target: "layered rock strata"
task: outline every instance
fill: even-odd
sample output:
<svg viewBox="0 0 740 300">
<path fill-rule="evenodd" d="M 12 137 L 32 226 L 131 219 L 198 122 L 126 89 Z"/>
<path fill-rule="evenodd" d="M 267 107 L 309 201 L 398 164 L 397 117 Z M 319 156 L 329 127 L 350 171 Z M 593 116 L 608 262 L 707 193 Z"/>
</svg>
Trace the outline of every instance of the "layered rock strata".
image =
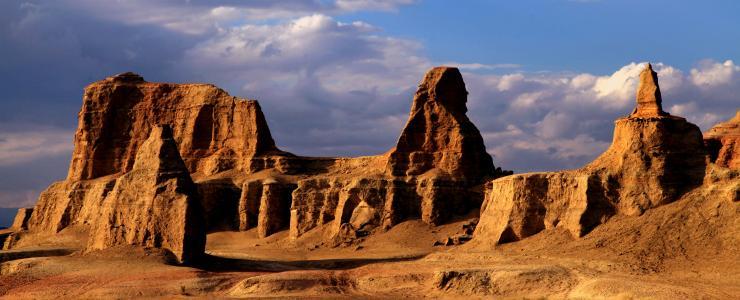
<svg viewBox="0 0 740 300">
<path fill-rule="evenodd" d="M 140 145 L 132 170 L 117 179 L 113 188 L 102 203 L 100 215 L 94 220 L 88 244 L 88 250 L 104 249 L 119 245 L 134 245 L 167 249 L 181 262 L 186 263 L 191 262 L 204 252 L 206 239 L 204 218 L 196 188 L 183 161 L 180 157 L 170 126 L 159 126 L 152 129 L 150 137 Z"/>
<path fill-rule="evenodd" d="M 612 145 L 593 162 L 578 170 L 549 173 L 530 173 L 511 176 L 491 181 L 487 187 L 479 225 L 475 233 L 476 238 L 503 242 L 516 241 L 546 229 L 558 227 L 566 229 L 578 238 L 614 215 L 639 215 L 648 209 L 669 203 L 678 199 L 681 195 L 702 184 L 706 170 L 705 151 L 700 130 L 697 126 L 679 117 L 672 116 L 662 111 L 660 94 L 655 73 L 649 64 L 641 75 L 637 95 L 637 109 L 628 117 L 616 120 Z"/>
<path fill-rule="evenodd" d="M 293 193 L 290 234 L 294 238 L 320 225 L 330 223 L 329 235 L 336 236 L 341 228 L 364 231 L 375 229 L 385 230 L 404 220 L 418 218 L 429 224 L 437 225 L 448 221 L 452 216 L 462 214 L 480 206 L 483 197 L 479 187 L 485 179 L 500 175 L 501 171 L 494 168 L 491 157 L 486 151 L 479 131 L 466 116 L 467 91 L 459 69 L 439 66 L 427 72 L 419 86 L 414 98 L 408 121 L 399 138 L 396 146 L 383 156 L 362 159 L 373 166 L 358 174 L 335 176 L 317 176 L 299 181 L 297 189 Z"/>
<path fill-rule="evenodd" d="M 735 116 L 731 119 L 725 122 L 716 125 L 704 134 L 704 141 L 710 156 L 710 161 L 719 166 L 735 169 L 740 169 L 740 110 L 738 110 Z"/>
<path fill-rule="evenodd" d="M 259 157 L 265 154 L 279 154 L 266 123 L 264 116 L 258 103 L 252 100 L 239 99 L 212 85 L 206 84 L 174 84 L 145 82 L 142 77 L 132 73 L 124 73 L 89 85 L 84 89 L 83 105 L 79 114 L 79 124 L 75 136 L 75 145 L 67 181 L 86 180 L 114 174 L 121 174 L 131 170 L 138 149 L 155 124 L 170 124 L 181 155 L 190 172 L 212 174 L 235 168 L 247 171 L 256 171 L 270 164 Z"/>
<path fill-rule="evenodd" d="M 256 230 L 260 238 L 290 228 L 290 236 L 297 238 L 309 230 L 327 224 L 331 238 L 344 228 L 344 232 L 384 230 L 404 220 L 418 218 L 430 224 L 441 224 L 455 216 L 479 207 L 483 199 L 481 183 L 503 173 L 500 168 L 495 169 L 479 132 L 466 116 L 467 92 L 460 73 L 456 68 L 439 67 L 431 70 L 425 75 L 414 98 L 408 122 L 394 148 L 382 155 L 353 158 L 318 158 L 297 156 L 279 150 L 274 143 L 259 105 L 256 101 L 235 98 L 212 85 L 152 83 L 133 73 L 120 74 L 92 84 L 85 89 L 70 169 L 66 180 L 55 183 L 42 193 L 28 221 L 28 232 L 55 233 L 73 225 L 92 229 L 89 249 L 98 249 L 120 244 L 129 244 L 168 248 L 183 261 L 200 251 L 199 241 L 178 240 L 181 234 L 195 230 L 183 224 L 195 224 L 207 232 L 226 230 Z M 166 159 L 153 162 L 151 144 L 155 136 L 171 150 Z M 180 166 L 161 174 L 147 167 L 146 162 Z M 126 203 L 133 203 L 162 214 L 145 218 L 142 211 L 128 207 Z M 173 223 L 161 228 L 155 226 L 157 218 L 172 218 Z M 142 174 L 138 180 L 134 174 Z"/>
</svg>

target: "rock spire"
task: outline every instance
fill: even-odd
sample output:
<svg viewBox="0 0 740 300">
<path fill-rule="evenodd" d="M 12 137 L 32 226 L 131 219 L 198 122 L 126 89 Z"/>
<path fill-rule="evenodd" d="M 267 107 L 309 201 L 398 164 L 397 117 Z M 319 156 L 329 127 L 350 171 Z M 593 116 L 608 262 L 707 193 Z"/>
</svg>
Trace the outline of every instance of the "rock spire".
<svg viewBox="0 0 740 300">
<path fill-rule="evenodd" d="M 648 63 L 644 70 L 640 74 L 640 79 L 636 96 L 637 106 L 631 116 L 636 117 L 650 117 L 667 115 L 667 113 L 662 110 L 662 101 L 660 89 L 659 87 L 657 73 L 652 69 L 652 65 Z"/>
</svg>

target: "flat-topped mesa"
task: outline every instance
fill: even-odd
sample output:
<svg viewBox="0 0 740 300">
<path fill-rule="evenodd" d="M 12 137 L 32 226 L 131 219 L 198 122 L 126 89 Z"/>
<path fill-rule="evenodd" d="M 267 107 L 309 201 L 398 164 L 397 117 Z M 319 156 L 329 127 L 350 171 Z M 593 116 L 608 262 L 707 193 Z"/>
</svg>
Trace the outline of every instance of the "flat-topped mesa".
<svg viewBox="0 0 740 300">
<path fill-rule="evenodd" d="M 494 171 L 492 159 L 486 151 L 481 134 L 466 115 L 467 91 L 462 76 L 457 68 L 443 67 L 436 67 L 427 72 L 415 95 L 408 121 L 399 138 L 396 147 L 390 151 L 387 169 L 390 174 L 397 176 L 419 175 L 434 169 L 445 175 L 467 179 L 476 179 L 492 175 Z"/>
<path fill-rule="evenodd" d="M 259 104 L 253 100 L 239 99 L 210 84 L 178 84 L 145 82 L 141 76 L 129 72 L 110 77 L 85 87 L 82 107 L 79 116 L 79 123 L 75 136 L 73 156 L 68 175 L 70 181 L 91 179 L 114 174 L 121 174 L 131 170 L 139 146 L 147 137 L 154 124 L 170 124 L 184 162 L 192 173 L 212 174 L 231 169 L 261 169 L 260 162 L 255 164 L 252 158 L 266 154 L 282 154 L 275 145 Z"/>
<path fill-rule="evenodd" d="M 719 166 L 735 169 L 740 169 L 740 109 L 733 118 L 725 122 L 719 123 L 713 127 L 704 134 L 704 142 L 709 154 L 710 161 Z"/>
<path fill-rule="evenodd" d="M 88 250 L 103 249 L 121 245 L 128 245 L 161 248 L 171 251 L 179 262 L 188 263 L 204 253 L 206 236 L 204 218 L 196 188 L 183 161 L 180 157 L 170 126 L 155 126 L 151 131 L 151 135 L 139 148 L 132 170 L 117 179 L 114 187 L 102 202 L 100 214 L 93 223 L 88 243 Z"/>
<path fill-rule="evenodd" d="M 652 69 L 652 65 L 648 63 L 644 70 L 640 74 L 640 79 L 636 95 L 637 106 L 631 115 L 631 117 L 654 117 L 667 115 L 667 113 L 662 110 L 662 99 L 658 81 L 657 73 Z"/>
</svg>

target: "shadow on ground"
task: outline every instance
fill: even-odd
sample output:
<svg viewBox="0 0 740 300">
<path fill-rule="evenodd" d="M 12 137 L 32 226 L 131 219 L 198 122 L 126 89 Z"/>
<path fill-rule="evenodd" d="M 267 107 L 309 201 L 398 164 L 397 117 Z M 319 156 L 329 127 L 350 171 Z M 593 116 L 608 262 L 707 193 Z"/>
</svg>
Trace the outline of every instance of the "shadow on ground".
<svg viewBox="0 0 740 300">
<path fill-rule="evenodd" d="M 417 260 L 425 256 L 422 255 L 388 258 L 369 258 L 347 259 L 298 260 L 292 261 L 273 261 L 222 257 L 206 254 L 192 266 L 206 271 L 217 272 L 251 271 L 264 272 L 278 272 L 294 270 L 342 270 L 355 268 L 370 264 L 407 261 Z"/>
</svg>

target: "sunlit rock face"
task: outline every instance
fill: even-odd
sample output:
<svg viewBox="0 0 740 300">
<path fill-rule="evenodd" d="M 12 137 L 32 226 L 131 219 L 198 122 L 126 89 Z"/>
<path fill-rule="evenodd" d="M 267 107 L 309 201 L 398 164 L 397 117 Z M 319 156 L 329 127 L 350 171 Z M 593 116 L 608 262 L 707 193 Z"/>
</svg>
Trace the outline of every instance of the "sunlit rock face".
<svg viewBox="0 0 740 300">
<path fill-rule="evenodd" d="M 483 200 L 483 183 L 506 172 L 494 167 L 479 131 L 466 116 L 467 91 L 461 74 L 456 68 L 436 67 L 425 75 L 413 100 L 408 122 L 394 148 L 381 155 L 352 158 L 319 158 L 298 156 L 278 150 L 257 101 L 235 98 L 213 85 L 152 83 L 133 73 L 120 74 L 91 84 L 85 89 L 73 155 L 67 179 L 53 184 L 42 194 L 27 222 L 28 232 L 55 233 L 70 227 L 79 227 L 90 232 L 89 250 L 125 244 L 169 249 L 184 263 L 202 252 L 200 233 L 227 230 L 256 230 L 259 237 L 266 237 L 283 230 L 289 230 L 290 237 L 297 238 L 314 228 L 328 224 L 327 239 L 332 240 L 342 233 L 346 236 L 364 235 L 386 230 L 405 220 L 417 218 L 435 226 L 479 207 Z M 131 202 L 140 205 L 141 209 L 130 209 Z M 194 234 L 193 241 L 181 238 Z M 162 146 L 155 152 L 152 143 Z M 144 210 L 157 213 L 150 216 Z"/>
<path fill-rule="evenodd" d="M 102 203 L 100 214 L 93 220 L 88 245 L 89 250 L 105 249 L 119 245 L 131 245 L 167 249 L 182 263 L 190 263 L 204 253 L 206 239 L 204 217 L 196 188 L 179 153 L 169 126 L 158 126 L 153 128 L 149 138 L 142 143 L 136 156 L 132 170 L 117 179 L 113 188 Z"/>
<path fill-rule="evenodd" d="M 467 91 L 461 73 L 455 68 L 438 67 L 431 70 L 426 74 L 415 95 L 407 123 L 398 140 L 396 147 L 389 152 L 388 169 L 389 173 L 399 176 L 412 175 L 419 175 L 429 171 L 433 171 L 461 179 L 468 178 L 473 179 L 493 175 L 493 161 L 487 153 L 479 131 L 466 115 Z"/>
<path fill-rule="evenodd" d="M 733 118 L 725 122 L 719 123 L 713 127 L 704 134 L 704 140 L 710 156 L 710 161 L 720 166 L 735 169 L 740 169 L 740 109 Z"/>
<path fill-rule="evenodd" d="M 516 241 L 546 229 L 561 227 L 566 229 L 578 238 L 616 214 L 639 216 L 645 211 L 674 201 L 703 182 L 706 168 L 706 153 L 699 128 L 683 118 L 670 115 L 662 111 L 657 76 L 649 64 L 641 74 L 637 95 L 637 108 L 630 116 L 616 120 L 613 141 L 610 147 L 596 159 L 581 169 L 561 172 L 520 174 L 494 180 L 488 184 L 480 221 L 475 236 L 479 239 L 490 239 L 496 242 Z"/>
<path fill-rule="evenodd" d="M 276 148 L 259 105 L 256 101 L 237 98 L 210 84 L 185 84 L 151 83 L 132 73 L 123 73 L 92 84 L 84 89 L 83 105 L 79 114 L 79 123 L 74 142 L 75 146 L 67 180 L 72 181 L 92 179 L 108 175 L 125 173 L 132 169 L 135 156 L 141 144 L 148 136 L 152 128 L 158 124 L 167 124 L 171 126 L 182 157 L 191 173 L 213 174 L 230 169 L 254 171 L 262 166 L 252 163 L 253 157 L 280 152 Z"/>
</svg>

